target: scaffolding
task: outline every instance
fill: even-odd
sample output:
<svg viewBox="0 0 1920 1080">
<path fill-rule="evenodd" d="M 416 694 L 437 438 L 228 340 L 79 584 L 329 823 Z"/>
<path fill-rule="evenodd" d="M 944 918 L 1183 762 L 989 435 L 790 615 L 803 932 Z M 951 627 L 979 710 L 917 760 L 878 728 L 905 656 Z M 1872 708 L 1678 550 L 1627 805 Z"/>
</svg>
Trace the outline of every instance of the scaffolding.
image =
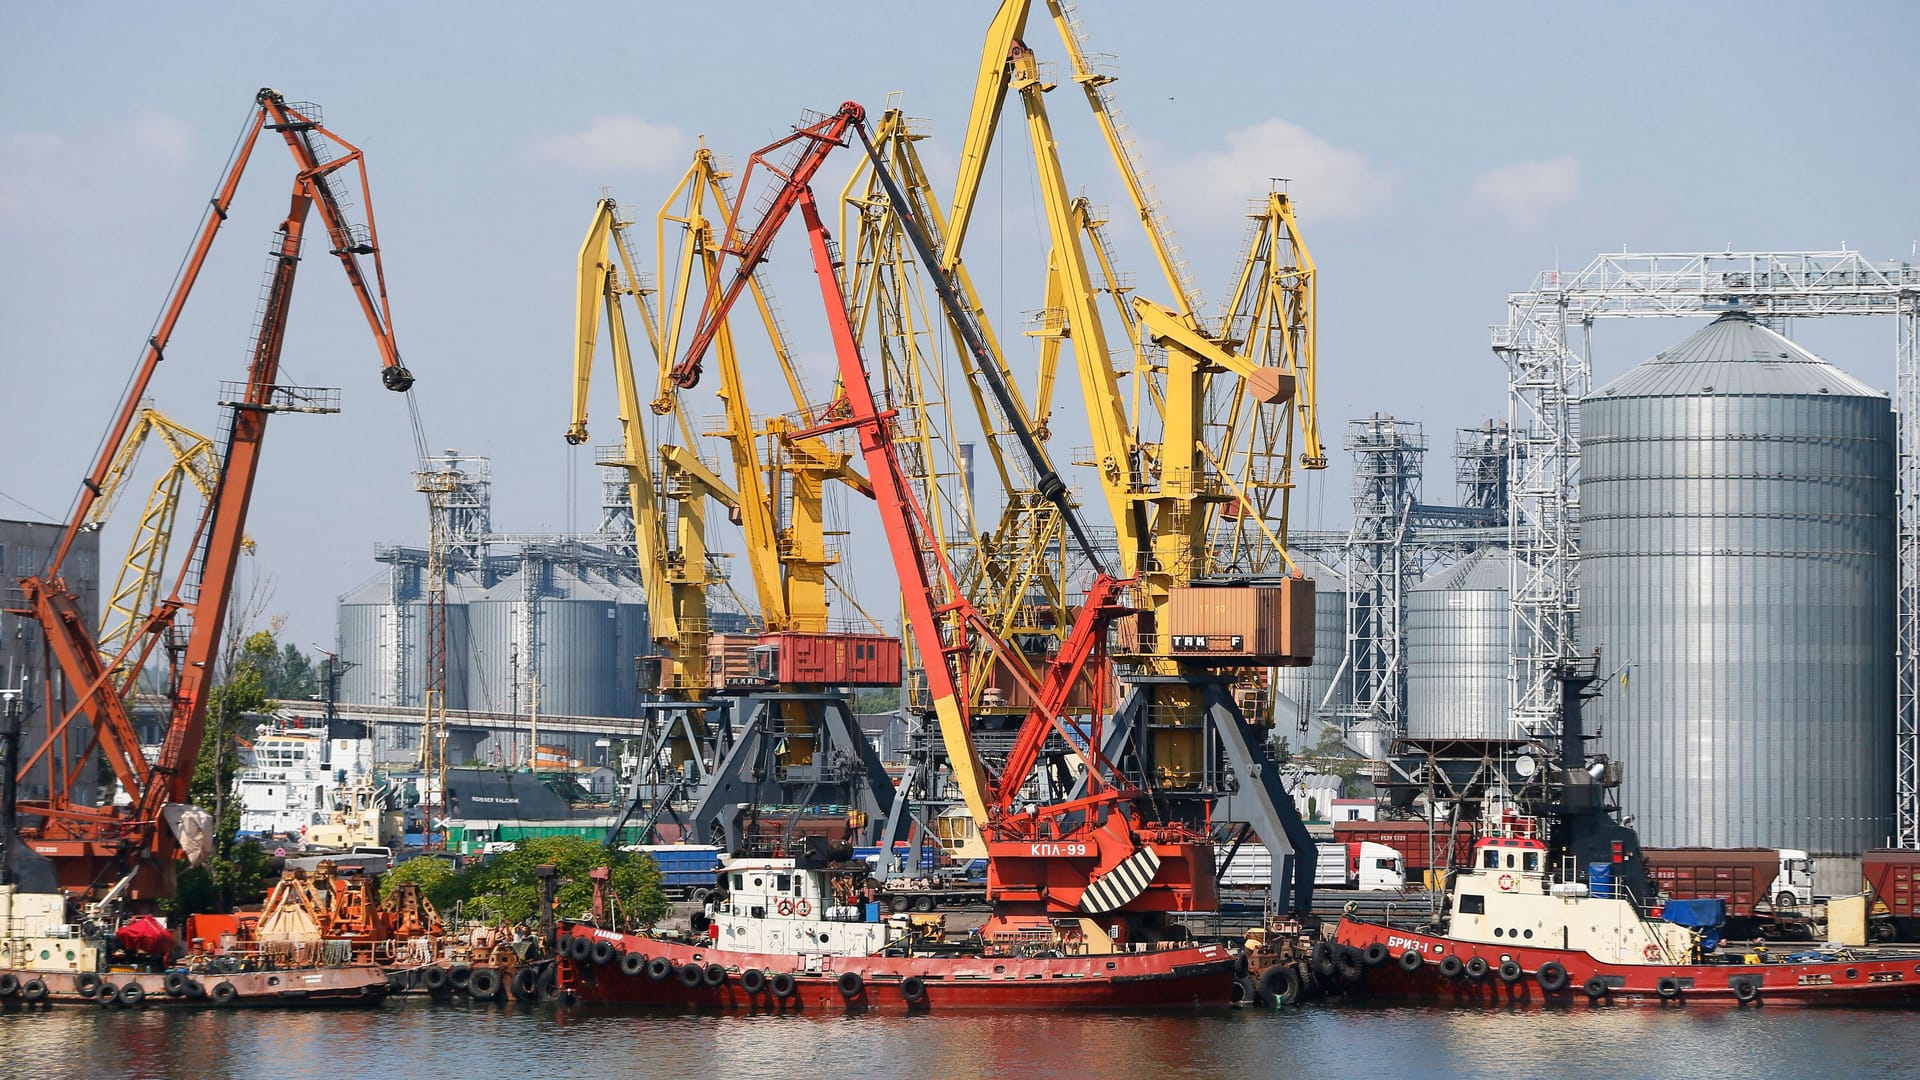
<svg viewBox="0 0 1920 1080">
<path fill-rule="evenodd" d="M 1508 295 L 1506 324 L 1493 327 L 1492 350 L 1508 365 L 1510 421 L 1528 432 L 1512 441 L 1511 465 L 1511 710 L 1514 721 L 1538 737 L 1557 733 L 1559 696 L 1551 672 L 1576 654 L 1572 622 L 1578 610 L 1578 403 L 1591 388 L 1591 329 L 1598 318 L 1700 317 L 1736 306 L 1769 320 L 1831 316 L 1880 316 L 1895 322 L 1895 389 L 1893 403 L 1898 419 L 1898 571 L 1895 842 L 1901 847 L 1920 847 L 1920 415 L 1920 267 L 1901 262 L 1872 262 L 1853 252 L 1728 252 L 1711 253 L 1624 253 L 1599 256 L 1579 271 L 1542 271 L 1528 290 Z M 1580 332 L 1577 350 L 1569 332 Z"/>
</svg>

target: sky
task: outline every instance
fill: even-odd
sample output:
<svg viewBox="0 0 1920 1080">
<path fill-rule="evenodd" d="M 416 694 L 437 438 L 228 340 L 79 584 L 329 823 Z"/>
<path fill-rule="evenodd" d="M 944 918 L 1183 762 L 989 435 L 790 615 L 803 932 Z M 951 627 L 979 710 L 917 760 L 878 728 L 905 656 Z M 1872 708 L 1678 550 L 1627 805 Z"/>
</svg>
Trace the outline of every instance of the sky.
<svg viewBox="0 0 1920 1080">
<path fill-rule="evenodd" d="M 65 518 L 259 86 L 322 105 L 327 125 L 365 151 L 398 339 L 430 446 L 492 456 L 495 529 L 516 532 L 594 528 L 599 484 L 589 451 L 567 447 L 575 256 L 601 192 L 651 212 L 678 179 L 698 138 L 739 163 L 801 117 L 855 99 L 877 114 L 895 92 L 931 138 L 920 145 L 943 199 L 949 194 L 991 4 L 862 3 L 685 5 L 553 3 L 2 3 L 0 90 L 0 517 Z M 1920 72 L 1920 7 L 1909 3 L 1328 4 L 1087 2 L 1080 10 L 1091 49 L 1118 57 L 1114 91 L 1203 293 L 1217 302 L 1235 271 L 1245 207 L 1285 176 L 1320 271 L 1320 408 L 1334 466 L 1305 485 L 1294 526 L 1338 529 L 1348 522 L 1344 422 L 1380 411 L 1426 425 L 1428 502 L 1451 501 L 1451 430 L 1507 414 L 1504 369 L 1487 347 L 1507 297 L 1545 268 L 1583 266 L 1599 251 L 1858 250 L 1875 259 L 1916 259 L 1920 133 L 1911 91 Z M 285 381 L 342 387 L 342 414 L 275 419 L 248 527 L 257 547 L 247 574 L 263 616 L 280 616 L 283 639 L 311 648 L 332 643 L 335 600 L 376 572 L 376 543 L 421 540 L 425 518 L 407 403 L 379 388 L 378 355 L 338 269 L 313 258 L 302 268 L 284 357 Z M 294 172 L 278 142 L 262 144 L 152 390 L 156 404 L 187 425 L 216 432 L 218 381 L 240 378 L 266 250 Z M 967 259 L 1017 371 L 1031 371 L 1032 344 L 1013 331 L 1040 300 L 1044 221 L 1018 114 L 1003 124 Z M 798 235 L 786 235 L 769 270 L 805 367 L 824 383 L 832 364 Z M 1072 84 L 1048 97 L 1070 186 L 1114 207 L 1125 202 Z M 1892 388 L 1892 326 L 1807 322 L 1794 336 L 1873 386 Z M 1693 330 L 1693 324 L 1606 326 L 1595 338 L 1596 386 Z M 850 549 L 880 555 L 871 508 L 845 509 Z M 1057 37 L 1036 15 L 1027 42 L 1066 72 Z M 594 442 L 618 438 L 606 391 L 595 391 Z M 1137 238 L 1120 239 L 1144 291 L 1157 284 Z M 125 551 L 133 509 L 108 526 L 102 551 Z M 854 162 L 848 153 L 822 174 L 835 192 Z M 863 572 L 869 602 L 891 589 Z"/>
</svg>

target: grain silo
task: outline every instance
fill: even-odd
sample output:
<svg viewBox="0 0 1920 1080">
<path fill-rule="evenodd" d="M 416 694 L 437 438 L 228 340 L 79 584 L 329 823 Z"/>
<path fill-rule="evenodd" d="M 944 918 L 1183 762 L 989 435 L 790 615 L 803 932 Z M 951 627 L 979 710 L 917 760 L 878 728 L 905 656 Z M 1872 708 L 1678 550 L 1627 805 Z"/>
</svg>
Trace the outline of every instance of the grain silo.
<svg viewBox="0 0 1920 1080">
<path fill-rule="evenodd" d="M 423 705 L 428 619 L 424 591 L 424 562 L 402 553 L 382 553 L 388 570 L 338 599 L 335 649 L 346 667 L 339 684 L 339 700 L 343 703 L 416 709 Z M 446 591 L 448 709 L 466 709 L 467 589 L 459 580 L 450 580 Z"/>
<path fill-rule="evenodd" d="M 1798 847 L 1818 853 L 1855 853 L 1882 842 L 1891 828 L 1895 609 L 1894 417 L 1887 398 L 1742 313 L 1730 313 L 1591 395 L 1581 405 L 1581 647 L 1602 651 L 1603 670 L 1626 669 L 1590 709 L 1605 751 L 1623 762 L 1622 804 L 1650 846 Z"/>
<path fill-rule="evenodd" d="M 536 554 L 520 560 L 468 604 L 472 656 L 468 689 L 470 709 L 527 714 L 534 706 L 534 679 L 538 678 L 538 712 L 548 715 L 618 717 L 634 715 L 633 658 L 646 652 L 646 616 L 631 587 L 614 580 L 595 577 L 586 568 Z"/>
<path fill-rule="evenodd" d="M 1504 740 L 1519 737 L 1511 723 L 1509 699 L 1509 620 L 1510 560 L 1504 548 L 1484 547 L 1435 572 L 1408 590 L 1405 611 L 1405 641 L 1407 734 L 1412 739 Z"/>
<path fill-rule="evenodd" d="M 1331 569 L 1301 554 L 1293 555 L 1297 567 L 1315 583 L 1315 632 L 1313 660 L 1309 666 L 1276 668 L 1273 672 L 1274 724 L 1281 733 L 1297 731 L 1302 720 L 1313 718 L 1324 700 L 1332 710 L 1346 706 L 1351 696 L 1351 673 L 1346 661 L 1347 591 L 1344 580 Z"/>
</svg>

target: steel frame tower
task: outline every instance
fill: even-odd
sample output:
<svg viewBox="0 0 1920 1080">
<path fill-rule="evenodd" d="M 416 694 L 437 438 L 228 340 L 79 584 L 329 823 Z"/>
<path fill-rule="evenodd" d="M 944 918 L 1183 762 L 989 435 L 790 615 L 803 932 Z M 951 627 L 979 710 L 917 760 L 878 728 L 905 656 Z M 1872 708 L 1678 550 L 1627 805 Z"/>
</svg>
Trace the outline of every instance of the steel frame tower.
<svg viewBox="0 0 1920 1080">
<path fill-rule="evenodd" d="M 1573 618 L 1578 609 L 1578 402 L 1591 389 L 1590 332 L 1596 318 L 1699 317 L 1735 305 L 1772 319 L 1836 316 L 1881 316 L 1894 318 L 1897 434 L 1898 593 L 1896 647 L 1896 844 L 1920 848 L 1920 268 L 1908 263 L 1868 261 L 1850 250 L 1819 252 L 1625 253 L 1599 256 L 1579 271 L 1542 271 L 1527 291 L 1509 294 L 1507 323 L 1493 327 L 1492 350 L 1508 365 L 1510 419 L 1514 427 L 1510 491 L 1512 564 L 1510 642 L 1522 642 L 1530 629 L 1532 647 L 1512 647 L 1510 706 L 1514 720 L 1534 734 L 1553 735 L 1558 727 L 1558 696 L 1551 672 L 1574 655 Z M 1573 325 L 1583 332 L 1578 351 L 1568 340 Z"/>
</svg>

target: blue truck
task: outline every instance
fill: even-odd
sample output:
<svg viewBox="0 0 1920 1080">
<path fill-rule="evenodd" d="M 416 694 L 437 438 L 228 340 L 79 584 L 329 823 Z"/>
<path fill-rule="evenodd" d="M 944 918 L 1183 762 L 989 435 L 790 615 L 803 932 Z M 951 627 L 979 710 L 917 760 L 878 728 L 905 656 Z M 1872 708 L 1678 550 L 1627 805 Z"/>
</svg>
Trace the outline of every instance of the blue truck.
<svg viewBox="0 0 1920 1080">
<path fill-rule="evenodd" d="M 663 890 L 672 898 L 703 902 L 715 887 L 721 864 L 721 848 L 710 845 L 675 844 L 671 845 L 625 845 L 620 851 L 644 853 L 653 857 L 661 869 Z"/>
</svg>

